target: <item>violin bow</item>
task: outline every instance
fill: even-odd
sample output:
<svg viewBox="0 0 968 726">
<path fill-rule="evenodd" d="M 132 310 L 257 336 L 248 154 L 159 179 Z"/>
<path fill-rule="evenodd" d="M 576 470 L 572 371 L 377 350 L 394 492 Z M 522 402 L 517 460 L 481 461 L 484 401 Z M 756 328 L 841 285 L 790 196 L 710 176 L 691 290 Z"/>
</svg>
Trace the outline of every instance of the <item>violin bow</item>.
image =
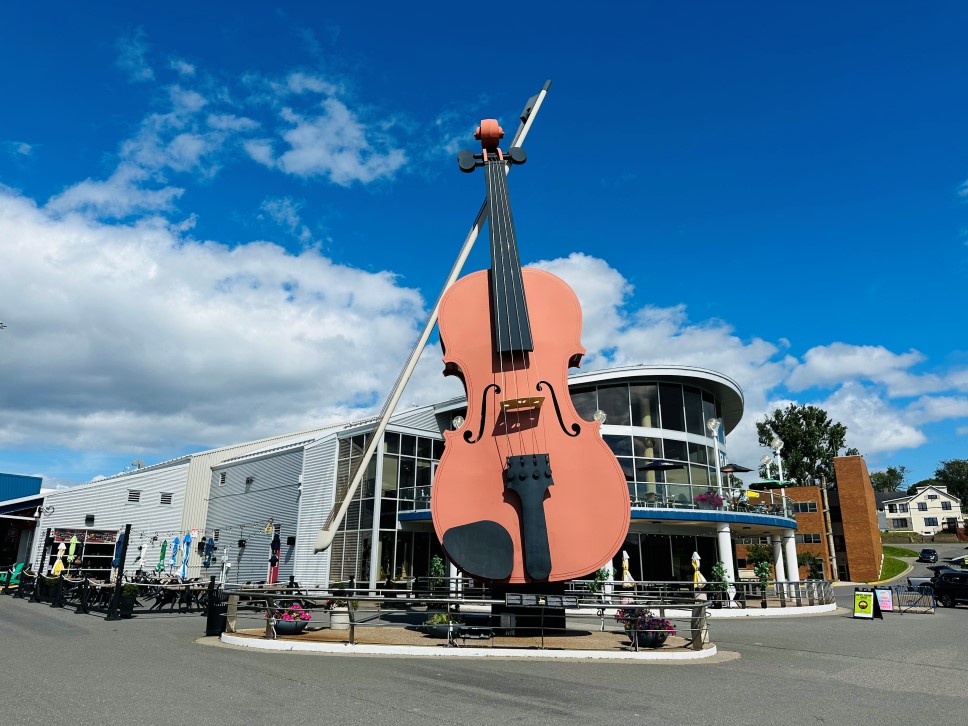
<svg viewBox="0 0 968 726">
<path fill-rule="evenodd" d="M 338 510 L 333 510 L 317 534 L 314 546 L 314 555 L 322 552 L 330 546 L 368 467 L 370 461 L 382 439 L 391 417 L 437 322 L 441 300 L 447 291 L 457 280 L 488 215 L 488 204 L 484 200 L 457 258 L 431 312 L 423 330 L 382 409 L 377 425 L 368 442 L 349 487 Z M 520 116 L 520 124 L 510 146 L 522 146 L 527 135 L 550 87 L 552 81 L 548 80 L 537 94 L 529 98 Z M 509 173 L 511 166 L 505 166 L 505 173 Z"/>
</svg>

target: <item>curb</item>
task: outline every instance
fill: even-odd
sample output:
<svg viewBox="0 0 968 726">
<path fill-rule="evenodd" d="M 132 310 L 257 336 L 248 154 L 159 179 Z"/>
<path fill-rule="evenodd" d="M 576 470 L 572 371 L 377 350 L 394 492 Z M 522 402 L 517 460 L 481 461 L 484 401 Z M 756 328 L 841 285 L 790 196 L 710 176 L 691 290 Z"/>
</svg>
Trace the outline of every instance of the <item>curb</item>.
<svg viewBox="0 0 968 726">
<path fill-rule="evenodd" d="M 610 660 L 625 661 L 681 661 L 706 659 L 718 655 L 718 648 L 712 644 L 698 651 L 693 650 L 672 652 L 654 651 L 625 652 L 491 648 L 457 647 L 436 647 L 316 643 L 288 640 L 267 640 L 260 638 L 244 637 L 223 633 L 220 638 L 221 642 L 230 645 L 261 650 L 300 652 L 313 652 L 340 655 L 375 655 L 433 657 L 528 659 Z"/>
</svg>

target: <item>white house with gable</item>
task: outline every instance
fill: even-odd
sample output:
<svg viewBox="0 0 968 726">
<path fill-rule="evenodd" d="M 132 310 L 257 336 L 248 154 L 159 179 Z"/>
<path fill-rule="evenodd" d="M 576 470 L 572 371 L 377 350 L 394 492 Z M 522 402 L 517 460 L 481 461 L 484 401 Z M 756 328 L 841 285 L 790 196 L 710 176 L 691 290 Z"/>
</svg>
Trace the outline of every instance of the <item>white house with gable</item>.
<svg viewBox="0 0 968 726">
<path fill-rule="evenodd" d="M 932 535 L 944 530 L 954 530 L 964 517 L 959 498 L 949 493 L 946 486 L 932 485 L 918 488 L 915 494 L 889 499 L 884 502 L 888 531 L 912 531 L 918 533 Z"/>
</svg>

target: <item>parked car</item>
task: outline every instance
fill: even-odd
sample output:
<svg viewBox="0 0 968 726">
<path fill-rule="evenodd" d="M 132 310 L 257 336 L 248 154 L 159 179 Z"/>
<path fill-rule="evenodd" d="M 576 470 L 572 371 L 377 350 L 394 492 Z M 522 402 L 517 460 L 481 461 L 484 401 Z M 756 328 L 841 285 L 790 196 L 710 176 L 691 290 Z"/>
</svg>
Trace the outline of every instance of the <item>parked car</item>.
<svg viewBox="0 0 968 726">
<path fill-rule="evenodd" d="M 937 601 L 945 607 L 953 607 L 960 602 L 968 602 L 968 572 L 944 572 L 939 574 L 934 584 L 934 594 Z"/>
<path fill-rule="evenodd" d="M 938 562 L 938 554 L 935 549 L 925 548 L 921 550 L 917 559 L 918 562 L 933 563 Z"/>
<path fill-rule="evenodd" d="M 968 567 L 968 556 L 961 556 L 959 557 L 953 558 L 949 561 L 952 563 L 952 566 L 959 566 L 963 568 Z"/>
<path fill-rule="evenodd" d="M 947 564 L 936 564 L 927 566 L 926 568 L 934 573 L 932 580 L 936 579 L 941 574 L 945 572 L 959 572 L 959 569 Z"/>
</svg>

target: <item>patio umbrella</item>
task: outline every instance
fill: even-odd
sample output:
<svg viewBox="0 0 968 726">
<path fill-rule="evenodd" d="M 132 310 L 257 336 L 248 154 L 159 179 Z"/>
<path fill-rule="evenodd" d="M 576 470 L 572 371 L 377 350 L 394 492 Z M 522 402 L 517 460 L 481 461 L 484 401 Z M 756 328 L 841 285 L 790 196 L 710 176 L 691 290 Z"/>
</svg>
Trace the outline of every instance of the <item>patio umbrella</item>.
<svg viewBox="0 0 968 726">
<path fill-rule="evenodd" d="M 722 467 L 720 471 L 724 473 L 748 473 L 754 470 L 738 464 L 728 463 Z"/>
<path fill-rule="evenodd" d="M 177 536 L 173 540 L 172 544 L 170 561 L 169 566 L 170 569 L 174 570 L 178 563 L 178 551 L 180 540 Z"/>
<path fill-rule="evenodd" d="M 666 471 L 684 468 L 685 464 L 669 461 L 655 460 L 647 464 L 635 466 L 637 470 L 652 471 Z"/>
<path fill-rule="evenodd" d="M 205 568 L 210 567 L 215 549 L 215 543 L 213 538 L 209 537 L 205 545 L 204 554 L 204 558 L 202 563 Z"/>
<path fill-rule="evenodd" d="M 63 559 L 66 548 L 65 544 L 62 542 L 58 544 L 56 560 L 52 570 L 52 575 L 57 576 L 64 568 L 64 564 Z"/>
<path fill-rule="evenodd" d="M 122 532 L 117 535 L 115 550 L 112 561 L 112 568 L 118 568 L 125 541 L 125 534 Z"/>
<path fill-rule="evenodd" d="M 271 584 L 278 581 L 278 572 L 279 554 L 281 547 L 281 540 L 277 531 L 273 536 L 270 546 L 269 569 L 268 567 L 267 583 Z"/>
<path fill-rule="evenodd" d="M 183 538 L 184 552 L 181 571 L 181 575 L 182 579 L 187 579 L 188 566 L 191 550 L 189 546 L 191 542 L 191 538 L 190 533 L 186 533 Z"/>
<path fill-rule="evenodd" d="M 694 552 L 691 559 L 694 572 L 694 587 L 697 591 L 701 589 L 706 582 L 706 579 L 699 570 L 699 566 L 701 558 L 698 552 Z M 701 593 L 700 595 L 697 595 L 697 599 L 706 599 L 705 593 Z"/>
<path fill-rule="evenodd" d="M 68 558 L 69 563 L 73 560 L 78 542 L 76 535 L 73 535 L 69 541 Z"/>
<path fill-rule="evenodd" d="M 622 555 L 623 559 L 622 566 L 622 589 L 634 589 L 634 579 L 630 573 L 629 568 L 629 556 L 627 552 L 623 550 Z"/>
<path fill-rule="evenodd" d="M 155 572 L 162 572 L 165 567 L 165 560 L 167 548 L 167 540 L 163 540 L 162 544 L 160 548 L 159 560 L 155 567 Z"/>
</svg>

